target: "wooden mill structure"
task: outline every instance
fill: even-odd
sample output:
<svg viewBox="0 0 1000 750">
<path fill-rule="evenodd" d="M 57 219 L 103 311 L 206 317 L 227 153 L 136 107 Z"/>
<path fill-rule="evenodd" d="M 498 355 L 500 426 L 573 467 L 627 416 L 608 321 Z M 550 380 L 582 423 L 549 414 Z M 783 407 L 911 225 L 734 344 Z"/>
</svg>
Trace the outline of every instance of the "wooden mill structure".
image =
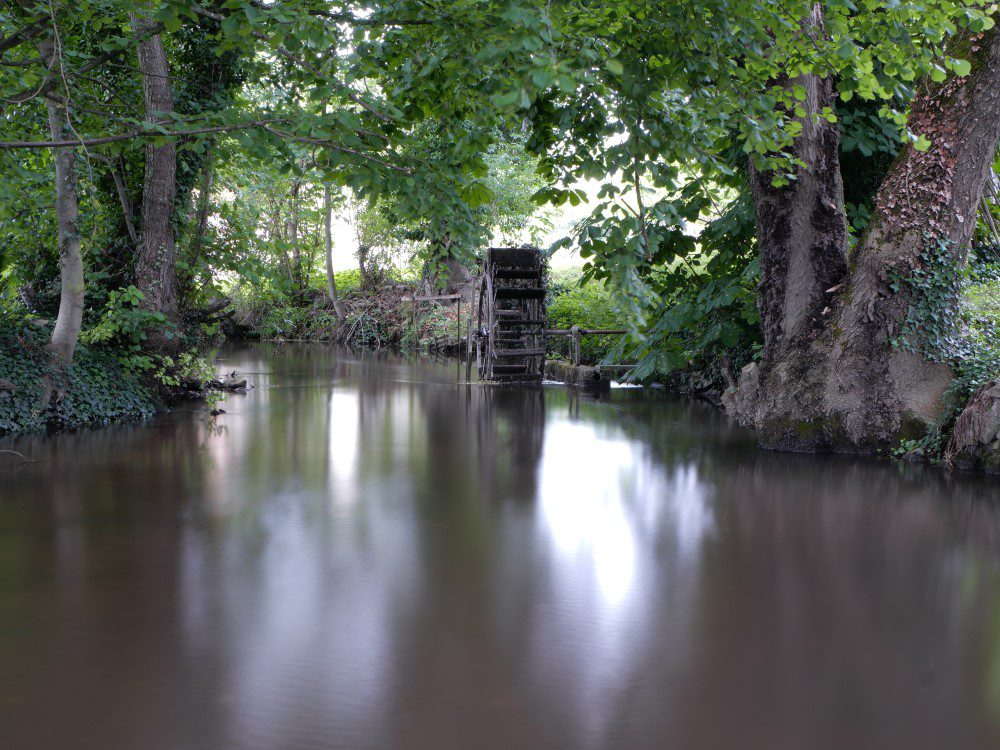
<svg viewBox="0 0 1000 750">
<path fill-rule="evenodd" d="M 478 297 L 476 337 L 476 359 L 480 378 L 487 381 L 527 383 L 540 382 L 544 376 L 546 320 L 545 297 L 545 265 L 541 251 L 535 248 L 488 248 L 483 264 L 483 271 L 478 284 Z"/>
</svg>

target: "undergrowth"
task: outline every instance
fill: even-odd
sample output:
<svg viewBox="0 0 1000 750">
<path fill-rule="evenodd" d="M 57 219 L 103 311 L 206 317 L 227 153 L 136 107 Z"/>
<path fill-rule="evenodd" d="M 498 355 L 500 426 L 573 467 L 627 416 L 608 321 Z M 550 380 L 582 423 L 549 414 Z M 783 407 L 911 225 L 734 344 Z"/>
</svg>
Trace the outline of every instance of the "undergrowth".
<svg viewBox="0 0 1000 750">
<path fill-rule="evenodd" d="M 66 429 L 107 424 L 116 421 L 140 419 L 152 415 L 158 404 L 157 394 L 144 383 L 139 374 L 122 364 L 115 354 L 82 344 L 78 347 L 74 363 L 64 369 L 54 368 L 45 349 L 47 334 L 29 322 L 7 315 L 0 317 L 0 434 L 43 429 Z M 50 378 L 57 391 L 57 397 L 50 400 L 44 410 L 39 410 L 45 378 Z"/>
</svg>

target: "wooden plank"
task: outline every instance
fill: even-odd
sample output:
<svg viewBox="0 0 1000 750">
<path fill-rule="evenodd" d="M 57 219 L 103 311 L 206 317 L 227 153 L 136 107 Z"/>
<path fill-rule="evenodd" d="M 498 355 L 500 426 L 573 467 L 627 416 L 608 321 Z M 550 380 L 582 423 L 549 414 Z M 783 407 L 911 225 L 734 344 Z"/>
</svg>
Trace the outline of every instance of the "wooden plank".
<svg viewBox="0 0 1000 750">
<path fill-rule="evenodd" d="M 494 352 L 494 356 L 500 358 L 525 357 L 530 357 L 541 356 L 545 353 L 543 349 L 496 349 Z"/>
<path fill-rule="evenodd" d="M 627 333 L 627 330 L 611 329 L 579 329 L 579 334 L 584 335 L 623 335 Z M 559 336 L 570 336 L 574 334 L 574 329 L 547 329 L 544 334 L 548 335 Z"/>
<path fill-rule="evenodd" d="M 406 302 L 443 302 L 447 301 L 450 302 L 461 299 L 462 295 L 460 294 L 454 294 L 452 295 L 411 296 L 401 298 L 401 301 Z"/>
</svg>

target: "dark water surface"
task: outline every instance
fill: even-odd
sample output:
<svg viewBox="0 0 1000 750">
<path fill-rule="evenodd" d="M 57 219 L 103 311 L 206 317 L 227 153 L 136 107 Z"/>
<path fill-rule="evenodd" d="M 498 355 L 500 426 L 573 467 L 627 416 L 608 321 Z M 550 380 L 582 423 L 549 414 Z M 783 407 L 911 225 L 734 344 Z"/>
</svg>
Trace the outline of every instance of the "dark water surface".
<svg viewBox="0 0 1000 750">
<path fill-rule="evenodd" d="M 147 424 L 2 443 L 34 459 L 33 463 L 0 453 L 0 747 L 6 749 L 563 748 L 975 748 L 1000 746 L 1000 489 L 997 482 L 868 460 L 761 453 L 719 413 L 703 405 L 636 390 L 617 390 L 597 400 L 555 387 L 519 391 L 460 384 L 457 364 L 338 354 L 330 348 L 257 348 L 228 351 L 222 365 L 249 373 L 259 389 L 230 399 L 222 417 L 181 410 Z"/>
</svg>

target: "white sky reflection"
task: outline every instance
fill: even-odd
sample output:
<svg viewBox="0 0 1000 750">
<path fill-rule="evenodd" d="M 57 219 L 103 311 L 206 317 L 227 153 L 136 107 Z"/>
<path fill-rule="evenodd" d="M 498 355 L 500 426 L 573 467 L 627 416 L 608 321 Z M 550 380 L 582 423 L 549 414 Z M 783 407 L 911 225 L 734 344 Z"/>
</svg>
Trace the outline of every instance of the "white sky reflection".
<svg viewBox="0 0 1000 750">
<path fill-rule="evenodd" d="M 549 571 L 546 586 L 548 605 L 535 623 L 533 665 L 535 685 L 548 692 L 558 680 L 564 692 L 563 711 L 578 724 L 580 746 L 604 747 L 630 687 L 644 673 L 647 654 L 664 638 L 680 644 L 693 642 L 693 604 L 698 582 L 700 546 L 713 528 L 713 517 L 695 466 L 675 465 L 669 469 L 650 455 L 647 444 L 631 439 L 617 427 L 562 418 L 549 412 L 540 467 L 537 524 L 539 539 L 539 569 Z M 685 647 L 673 651 L 678 672 L 684 668 Z M 664 609 L 672 613 L 667 622 L 661 619 Z"/>
</svg>

